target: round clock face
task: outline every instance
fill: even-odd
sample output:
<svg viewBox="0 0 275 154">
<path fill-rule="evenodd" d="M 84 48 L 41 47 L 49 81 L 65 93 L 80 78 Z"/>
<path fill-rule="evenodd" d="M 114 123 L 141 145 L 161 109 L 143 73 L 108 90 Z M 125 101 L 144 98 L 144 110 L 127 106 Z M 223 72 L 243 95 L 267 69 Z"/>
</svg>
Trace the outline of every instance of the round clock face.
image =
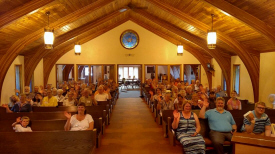
<svg viewBox="0 0 275 154">
<path fill-rule="evenodd" d="M 139 41 L 139 37 L 137 33 L 135 31 L 131 30 L 128 30 L 124 31 L 121 35 L 120 40 L 123 47 L 127 49 L 132 49 L 136 47 L 138 45 Z"/>
</svg>

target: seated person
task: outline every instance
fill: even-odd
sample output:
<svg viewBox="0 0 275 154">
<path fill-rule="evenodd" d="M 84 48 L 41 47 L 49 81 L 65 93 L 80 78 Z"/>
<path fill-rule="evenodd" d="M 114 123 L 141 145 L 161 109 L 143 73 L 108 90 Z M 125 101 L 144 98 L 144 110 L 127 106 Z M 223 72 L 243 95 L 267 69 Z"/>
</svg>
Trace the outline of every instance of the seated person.
<svg viewBox="0 0 275 154">
<path fill-rule="evenodd" d="M 33 104 L 31 105 L 34 106 L 40 106 L 42 101 L 42 97 L 41 93 L 36 93 L 35 97 L 32 99 Z"/>
<path fill-rule="evenodd" d="M 110 91 L 109 90 L 111 89 L 107 89 L 107 91 L 105 94 L 104 89 L 102 85 L 98 87 L 98 94 L 94 94 L 95 96 L 94 97 L 96 101 L 106 101 L 112 97 L 108 96 L 110 95 Z"/>
<path fill-rule="evenodd" d="M 16 133 L 17 132 L 32 132 L 32 131 L 31 127 L 28 126 L 30 121 L 29 117 L 24 116 L 21 118 L 19 117 L 15 120 L 17 121 L 13 123 L 12 126 Z"/>
<path fill-rule="evenodd" d="M 62 89 L 58 89 L 57 91 L 57 95 L 55 96 L 54 97 L 58 100 L 56 101 L 60 104 L 64 104 L 63 103 L 65 99 L 65 97 L 61 94 L 63 94 L 63 90 Z"/>
<path fill-rule="evenodd" d="M 158 101 L 160 97 L 164 97 L 162 96 L 162 92 L 161 88 L 157 88 L 156 90 L 156 94 L 154 95 L 153 96 L 153 91 L 149 91 L 151 98 L 150 96 L 150 100 L 151 102 Z"/>
<path fill-rule="evenodd" d="M 13 95 L 10 97 L 10 103 L 8 105 L 9 107 L 13 107 L 16 103 L 20 101 L 18 97 L 19 96 Z"/>
<path fill-rule="evenodd" d="M 216 108 L 216 98 L 214 90 L 213 92 L 212 90 L 209 94 L 209 109 L 213 109 Z"/>
<path fill-rule="evenodd" d="M 26 95 L 25 94 L 21 94 L 20 97 L 20 102 L 16 103 L 10 110 L 7 104 L 3 104 L 3 108 L 4 107 L 6 108 L 6 112 L 8 113 L 19 112 L 31 112 L 32 110 L 31 104 L 28 103 L 26 99 Z"/>
<path fill-rule="evenodd" d="M 192 112 L 191 111 L 191 103 L 187 101 L 183 104 L 183 110 L 179 113 L 177 109 L 173 111 L 174 119 L 172 124 L 172 128 L 177 130 L 176 131 L 176 137 L 180 142 L 183 146 L 184 152 L 186 154 L 204 154 L 205 152 L 205 143 L 203 137 L 199 134 L 200 130 L 201 129 L 199 120 L 196 114 Z"/>
<path fill-rule="evenodd" d="M 174 110 L 174 104 L 170 99 L 171 95 L 169 93 L 165 94 L 165 96 L 164 101 L 162 97 L 160 98 L 159 98 L 157 106 L 157 109 L 161 111 L 160 113 L 162 113 L 163 110 Z"/>
<path fill-rule="evenodd" d="M 221 85 L 218 85 L 216 89 L 216 97 L 227 97 L 227 96 L 226 92 L 221 89 Z"/>
<path fill-rule="evenodd" d="M 231 94 L 231 98 L 228 100 L 227 105 L 227 109 L 230 110 L 242 110 L 241 100 L 240 102 L 236 97 L 237 95 L 236 91 L 232 91 Z"/>
<path fill-rule="evenodd" d="M 85 103 L 79 103 L 77 108 L 77 112 L 76 114 L 72 116 L 71 113 L 69 113 L 65 111 L 64 114 L 67 119 L 67 121 L 64 127 L 65 131 L 72 131 L 89 130 L 93 130 L 94 126 L 94 121 L 91 115 L 90 114 L 86 114 Z"/>
<path fill-rule="evenodd" d="M 225 102 L 224 103 L 224 98 L 220 97 L 219 96 L 216 100 L 216 107 L 217 108 L 206 111 L 206 109 L 209 105 L 208 101 L 204 101 L 203 107 L 201 109 L 199 115 L 199 117 L 204 119 L 208 119 L 209 126 L 211 131 L 210 130 L 209 136 L 213 144 L 217 154 L 224 154 L 223 149 L 223 145 L 225 140 L 231 141 L 234 132 L 236 132 L 237 128 L 236 124 L 230 112 L 225 110 L 224 108 Z"/>
<path fill-rule="evenodd" d="M 192 106 L 192 110 L 200 110 L 202 108 L 203 104 L 202 102 L 204 101 L 201 97 L 200 99 L 200 94 L 196 93 L 193 93 L 191 102 Z"/>
<path fill-rule="evenodd" d="M 182 102 L 186 101 L 185 96 L 184 98 L 185 94 L 186 93 L 182 93 L 178 94 L 178 97 L 174 100 L 174 104 L 178 103 L 179 101 L 183 101 Z"/>
<path fill-rule="evenodd" d="M 58 103 L 56 98 L 52 96 L 52 91 L 51 90 L 47 90 L 47 96 L 43 98 L 41 106 L 46 107 L 54 107 L 58 106 Z"/>
<path fill-rule="evenodd" d="M 191 100 L 192 98 L 192 93 L 193 95 L 192 88 L 191 86 L 187 86 L 186 89 L 186 96 L 185 97 L 187 100 Z"/>
<path fill-rule="evenodd" d="M 249 111 L 250 113 L 244 118 L 244 122 L 243 126 L 241 130 L 246 132 L 249 133 L 253 134 L 269 136 L 271 135 L 271 123 L 269 118 L 267 114 L 264 113 L 265 111 L 266 106 L 264 102 L 259 102 L 255 103 L 255 108 L 253 111 Z"/>
<path fill-rule="evenodd" d="M 68 92 L 67 94 L 68 98 L 66 98 L 63 102 L 63 106 L 75 106 L 76 104 L 75 98 L 74 100 L 73 97 L 73 93 L 72 92 Z"/>
<path fill-rule="evenodd" d="M 92 106 L 94 106 L 98 105 L 96 100 L 95 97 L 94 93 L 92 92 L 90 92 L 90 97 L 92 102 Z"/>
</svg>

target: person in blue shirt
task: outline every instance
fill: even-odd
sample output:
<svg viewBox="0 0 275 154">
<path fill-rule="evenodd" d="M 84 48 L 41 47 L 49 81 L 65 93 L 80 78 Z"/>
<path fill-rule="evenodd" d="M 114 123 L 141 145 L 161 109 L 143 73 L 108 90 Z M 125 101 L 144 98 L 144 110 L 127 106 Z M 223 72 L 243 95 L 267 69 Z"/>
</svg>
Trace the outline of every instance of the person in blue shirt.
<svg viewBox="0 0 275 154">
<path fill-rule="evenodd" d="M 266 108 L 266 106 L 264 102 L 259 102 L 255 103 L 255 108 L 253 111 L 249 111 L 249 113 L 244 119 L 244 123 L 242 127 L 242 131 L 253 134 L 259 134 L 267 136 L 270 136 L 271 134 L 271 123 L 269 118 L 267 114 L 264 113 Z"/>
<path fill-rule="evenodd" d="M 201 109 L 199 115 L 199 117 L 204 119 L 208 119 L 209 126 L 211 131 L 210 130 L 209 136 L 214 146 L 214 148 L 218 154 L 224 154 L 223 149 L 223 144 L 225 140 L 231 141 L 234 132 L 236 132 L 237 128 L 236 124 L 230 112 L 224 109 L 225 102 L 224 98 L 220 97 L 219 96 L 216 100 L 216 107 L 217 108 L 206 111 L 206 109 L 209 105 L 208 101 L 204 101 L 203 107 Z"/>
</svg>

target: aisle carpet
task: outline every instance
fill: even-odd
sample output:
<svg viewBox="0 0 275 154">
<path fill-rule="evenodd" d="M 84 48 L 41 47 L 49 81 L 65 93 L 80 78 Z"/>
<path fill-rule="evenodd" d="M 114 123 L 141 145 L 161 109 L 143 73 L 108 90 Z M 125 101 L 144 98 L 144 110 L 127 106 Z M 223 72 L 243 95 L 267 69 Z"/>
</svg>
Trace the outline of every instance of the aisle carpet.
<svg viewBox="0 0 275 154">
<path fill-rule="evenodd" d="M 174 146 L 169 145 L 168 138 L 164 138 L 163 135 L 162 126 L 157 124 L 154 120 L 153 115 L 148 107 L 145 103 L 141 98 L 119 98 L 111 116 L 110 125 L 106 128 L 106 132 L 103 136 L 102 141 L 102 146 L 95 150 L 96 154 L 182 154 L 182 147 L 178 145 Z"/>
<path fill-rule="evenodd" d="M 126 91 L 120 91 L 119 94 L 119 98 L 139 98 L 140 94 L 140 90 L 128 90 Z"/>
</svg>

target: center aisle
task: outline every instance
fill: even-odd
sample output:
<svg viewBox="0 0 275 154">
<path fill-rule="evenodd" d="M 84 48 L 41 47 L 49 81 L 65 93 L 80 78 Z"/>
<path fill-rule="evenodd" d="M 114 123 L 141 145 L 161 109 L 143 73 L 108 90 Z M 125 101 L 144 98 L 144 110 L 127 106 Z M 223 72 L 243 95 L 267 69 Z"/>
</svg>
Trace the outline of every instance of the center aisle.
<svg viewBox="0 0 275 154">
<path fill-rule="evenodd" d="M 182 146 L 170 146 L 169 143 L 168 138 L 164 138 L 163 135 L 162 126 L 157 124 L 154 120 L 153 114 L 150 111 L 150 110 L 144 101 L 140 98 L 119 98 L 111 116 L 110 125 L 106 128 L 106 132 L 103 136 L 102 141 L 102 145 L 94 152 L 97 154 L 107 154 L 111 153 L 118 154 L 136 154 L 134 153 L 143 154 L 182 154 Z"/>
</svg>

